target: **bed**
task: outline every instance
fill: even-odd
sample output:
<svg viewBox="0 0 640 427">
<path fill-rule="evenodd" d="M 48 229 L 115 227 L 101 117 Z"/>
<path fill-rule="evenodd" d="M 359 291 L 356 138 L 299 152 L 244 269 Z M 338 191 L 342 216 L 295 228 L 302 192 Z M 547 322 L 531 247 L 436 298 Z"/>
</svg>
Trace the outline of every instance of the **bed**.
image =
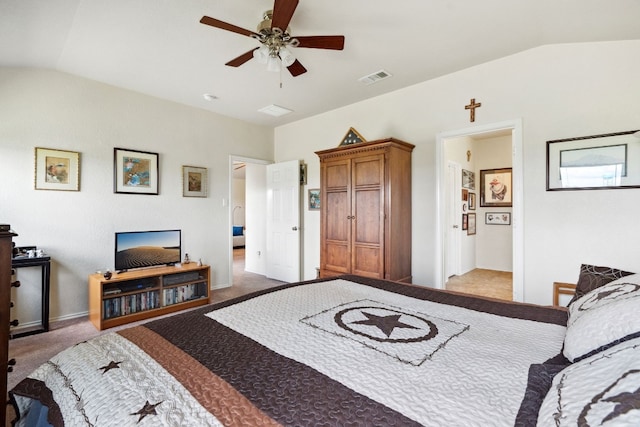
<svg viewBox="0 0 640 427">
<path fill-rule="evenodd" d="M 110 333 L 76 345 L 50 359 L 9 392 L 19 418 L 17 425 L 176 426 L 330 425 L 397 426 L 489 426 L 577 425 L 576 420 L 605 421 L 605 425 L 639 425 L 640 343 L 637 315 L 624 316 L 625 309 L 637 313 L 640 289 L 636 275 L 627 281 L 614 280 L 577 299 L 568 309 L 498 301 L 421 287 L 353 276 L 343 276 L 281 286 Z M 614 314 L 626 322 L 621 332 L 602 327 L 602 317 Z M 599 318 L 589 318 L 590 311 L 598 311 Z"/>
<path fill-rule="evenodd" d="M 245 247 L 245 230 L 243 226 L 234 226 L 236 225 L 232 226 L 233 248 L 240 248 Z"/>
</svg>

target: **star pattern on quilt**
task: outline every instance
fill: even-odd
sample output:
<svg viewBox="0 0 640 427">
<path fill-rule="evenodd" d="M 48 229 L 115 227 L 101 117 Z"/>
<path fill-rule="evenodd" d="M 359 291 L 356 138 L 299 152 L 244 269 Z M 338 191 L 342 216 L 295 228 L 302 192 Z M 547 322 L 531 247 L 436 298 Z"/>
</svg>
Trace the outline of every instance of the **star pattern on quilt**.
<svg viewBox="0 0 640 427">
<path fill-rule="evenodd" d="M 604 399 L 605 402 L 610 402 L 616 404 L 612 411 L 603 419 L 603 423 L 615 418 L 616 418 L 629 412 L 629 411 L 637 409 L 638 403 L 640 400 L 640 387 L 634 391 L 628 392 L 622 392 L 614 396 Z"/>
<path fill-rule="evenodd" d="M 139 420 L 138 418 L 137 424 L 148 415 L 157 415 L 155 408 L 163 402 L 164 401 L 161 401 L 155 404 L 151 404 L 149 403 L 151 402 L 147 401 L 146 402 L 142 409 L 134 413 L 129 414 L 132 415 L 139 415 Z"/>
<path fill-rule="evenodd" d="M 118 362 L 112 361 L 107 365 L 101 367 L 97 369 L 102 370 L 103 370 L 103 374 L 104 374 L 110 370 L 113 369 L 118 369 L 121 367 L 119 366 L 122 362 L 123 361 Z"/>
<path fill-rule="evenodd" d="M 389 338 L 395 328 L 418 329 L 417 327 L 401 322 L 400 319 L 401 315 L 399 314 L 394 315 L 380 316 L 363 311 L 362 314 L 368 319 L 352 322 L 352 324 L 368 325 L 377 327 L 379 329 Z"/>
</svg>

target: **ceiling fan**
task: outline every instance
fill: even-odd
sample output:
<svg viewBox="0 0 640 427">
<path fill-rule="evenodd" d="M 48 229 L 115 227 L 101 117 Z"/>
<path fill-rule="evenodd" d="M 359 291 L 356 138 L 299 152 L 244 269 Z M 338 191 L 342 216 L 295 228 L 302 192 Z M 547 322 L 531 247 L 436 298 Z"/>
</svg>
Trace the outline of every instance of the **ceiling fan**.
<svg viewBox="0 0 640 427">
<path fill-rule="evenodd" d="M 255 57 L 259 62 L 267 64 L 267 69 L 271 71 L 280 71 L 280 64 L 285 66 L 294 78 L 308 71 L 291 53 L 290 47 L 315 48 L 321 49 L 342 50 L 344 46 L 344 36 L 340 35 L 328 36 L 309 36 L 291 37 L 288 25 L 300 0 L 275 0 L 273 10 L 266 11 L 263 16 L 263 21 L 258 25 L 256 33 L 208 16 L 202 16 L 200 23 L 254 38 L 260 42 L 261 46 L 255 48 L 226 63 L 227 66 L 238 67 Z"/>
</svg>

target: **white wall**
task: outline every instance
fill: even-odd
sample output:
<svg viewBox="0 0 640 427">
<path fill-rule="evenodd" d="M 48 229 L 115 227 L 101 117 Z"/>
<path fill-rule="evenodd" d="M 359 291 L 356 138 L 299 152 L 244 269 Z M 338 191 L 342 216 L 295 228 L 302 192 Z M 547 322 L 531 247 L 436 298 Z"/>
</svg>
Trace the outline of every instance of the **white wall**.
<svg viewBox="0 0 640 427">
<path fill-rule="evenodd" d="M 273 130 L 211 113 L 53 71 L 29 69 L 0 68 L 0 158 L 3 164 L 0 182 L 0 222 L 10 224 L 19 235 L 16 239 L 17 245 L 38 245 L 53 258 L 51 282 L 51 320 L 87 312 L 87 277 L 97 269 L 113 267 L 115 231 L 182 228 L 183 248 L 191 257 L 212 265 L 212 282 L 215 287 L 228 284 L 229 236 L 229 154 L 273 159 Z M 159 153 L 160 166 L 159 196 L 113 194 L 113 151 L 115 147 Z M 34 190 L 34 146 L 81 152 L 81 187 L 79 192 Z M 208 198 L 182 198 L 181 165 L 208 167 L 209 192 Z M 18 317 L 23 324 L 39 318 L 39 304 L 31 293 L 34 286 L 21 286 L 12 317 Z"/>
<path fill-rule="evenodd" d="M 512 242 L 513 236 L 512 225 L 485 225 L 485 214 L 489 212 L 503 212 L 512 213 L 513 209 L 509 207 L 482 207 L 480 200 L 480 170 L 510 168 L 512 167 L 512 136 L 495 137 L 474 141 L 473 152 L 476 159 L 476 166 L 475 175 L 478 179 L 476 190 L 477 195 L 476 240 L 476 268 L 513 272 L 513 257 Z"/>
<path fill-rule="evenodd" d="M 263 275 L 266 275 L 266 219 L 267 199 L 266 195 L 267 191 L 267 178 L 266 165 L 248 162 L 246 165 L 246 181 L 247 185 L 246 200 L 247 211 L 246 218 L 245 259 L 245 271 Z"/>
<path fill-rule="evenodd" d="M 245 194 L 246 190 L 245 187 L 246 179 L 233 178 L 233 187 L 232 204 L 231 202 L 232 210 L 232 224 L 245 226 Z"/>
<path fill-rule="evenodd" d="M 524 299 L 529 302 L 551 304 L 553 281 L 576 281 L 581 263 L 607 265 L 640 272 L 640 262 L 634 247 L 640 239 L 640 227 L 634 226 L 640 203 L 640 189 L 545 192 L 545 141 L 555 139 L 635 129 L 640 128 L 640 103 L 636 100 L 640 89 L 640 40 L 627 41 L 543 46 L 313 117 L 275 128 L 275 160 L 303 159 L 308 165 L 308 188 L 319 188 L 319 163 L 315 151 L 337 146 L 344 133 L 353 126 L 368 140 L 392 136 L 414 144 L 412 175 L 413 184 L 413 281 L 418 284 L 433 285 L 436 268 L 436 235 L 437 191 L 435 171 L 436 134 L 469 127 L 469 111 L 463 108 L 474 97 L 483 106 L 476 111 L 476 126 L 522 118 L 524 146 Z M 307 211 L 305 217 L 305 249 L 304 278 L 314 276 L 312 269 L 319 264 L 319 233 L 314 232 L 319 217 Z"/>
</svg>

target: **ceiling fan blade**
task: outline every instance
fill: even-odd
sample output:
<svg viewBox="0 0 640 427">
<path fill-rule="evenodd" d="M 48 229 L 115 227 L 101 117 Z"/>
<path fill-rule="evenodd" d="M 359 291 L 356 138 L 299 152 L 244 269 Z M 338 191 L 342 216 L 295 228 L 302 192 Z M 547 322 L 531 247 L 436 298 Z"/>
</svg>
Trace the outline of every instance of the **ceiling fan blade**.
<svg viewBox="0 0 640 427">
<path fill-rule="evenodd" d="M 292 76 L 295 77 L 307 72 L 307 69 L 297 60 L 295 60 L 295 62 L 287 68 Z"/>
<path fill-rule="evenodd" d="M 238 67 L 242 65 L 248 61 L 253 58 L 253 52 L 258 49 L 257 47 L 253 49 L 228 62 L 224 65 L 235 67 Z"/>
<path fill-rule="evenodd" d="M 284 31 L 286 31 L 287 28 L 298 4 L 298 0 L 275 0 L 273 9 L 272 20 L 272 28 L 276 27 Z"/>
<path fill-rule="evenodd" d="M 253 31 L 247 30 L 242 28 L 208 16 L 203 16 L 200 21 L 200 23 L 218 28 L 236 33 L 247 36 L 252 37 L 250 36 L 255 36 L 259 37 L 259 35 Z"/>
<path fill-rule="evenodd" d="M 343 50 L 345 37 L 341 35 L 339 36 L 310 36 L 294 37 L 299 41 L 299 45 L 296 47 L 311 48 L 328 49 L 339 50 Z"/>
</svg>

